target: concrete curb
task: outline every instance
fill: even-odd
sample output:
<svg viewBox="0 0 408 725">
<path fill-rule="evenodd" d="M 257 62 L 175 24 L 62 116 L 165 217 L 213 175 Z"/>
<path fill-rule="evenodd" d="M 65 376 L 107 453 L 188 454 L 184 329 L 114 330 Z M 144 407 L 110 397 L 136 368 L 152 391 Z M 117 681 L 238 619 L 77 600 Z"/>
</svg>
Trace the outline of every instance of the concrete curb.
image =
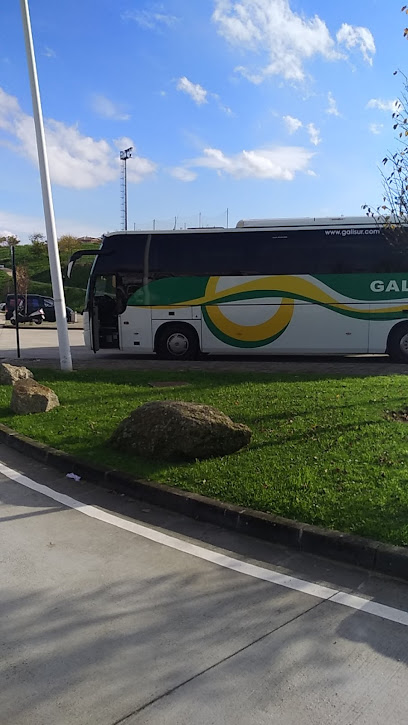
<svg viewBox="0 0 408 725">
<path fill-rule="evenodd" d="M 106 489 L 115 491 L 185 515 L 198 520 L 210 523 L 265 540 L 294 548 L 301 551 L 329 558 L 408 581 L 408 548 L 389 545 L 362 537 L 301 523 L 281 517 L 216 501 L 200 495 L 152 482 L 137 479 L 130 475 L 82 461 L 70 455 L 33 440 L 0 423 L 0 442 L 38 461 L 49 465 L 65 473 L 72 472 Z"/>
</svg>

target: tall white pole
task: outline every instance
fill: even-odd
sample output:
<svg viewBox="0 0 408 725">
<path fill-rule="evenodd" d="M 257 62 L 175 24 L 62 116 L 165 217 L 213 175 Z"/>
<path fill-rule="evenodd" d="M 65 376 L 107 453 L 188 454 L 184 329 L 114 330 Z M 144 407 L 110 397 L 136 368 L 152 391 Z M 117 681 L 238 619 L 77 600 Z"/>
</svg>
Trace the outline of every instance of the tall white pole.
<svg viewBox="0 0 408 725">
<path fill-rule="evenodd" d="M 60 262 L 58 250 L 56 230 L 47 154 L 40 96 L 29 13 L 28 0 L 20 0 L 32 99 L 40 173 L 50 268 L 52 286 L 56 316 L 61 370 L 68 372 L 72 371 L 72 362 L 67 325 L 65 300 Z"/>
</svg>

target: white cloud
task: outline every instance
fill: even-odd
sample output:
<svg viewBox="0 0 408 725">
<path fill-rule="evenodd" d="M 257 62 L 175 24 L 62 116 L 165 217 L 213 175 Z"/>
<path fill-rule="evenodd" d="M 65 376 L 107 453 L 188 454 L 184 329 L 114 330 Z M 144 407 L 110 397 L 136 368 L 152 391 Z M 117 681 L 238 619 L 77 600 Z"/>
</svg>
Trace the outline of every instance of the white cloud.
<svg viewBox="0 0 408 725">
<path fill-rule="evenodd" d="M 231 116 L 234 116 L 232 109 L 225 105 L 218 94 L 208 91 L 199 84 L 195 84 L 189 80 L 185 75 L 177 80 L 177 90 L 185 93 L 190 96 L 197 105 L 200 105 L 208 103 L 210 99 L 215 101 L 221 111 Z"/>
<path fill-rule="evenodd" d="M 201 85 L 192 83 L 186 76 L 179 78 L 177 85 L 177 90 L 185 93 L 191 97 L 194 102 L 198 105 L 200 105 L 208 102 L 207 96 L 208 92 Z"/>
<path fill-rule="evenodd" d="M 230 116 L 235 116 L 235 114 L 230 107 L 226 106 L 224 106 L 221 102 L 219 105 L 220 110 L 221 110 L 225 113 Z"/>
<path fill-rule="evenodd" d="M 17 238 L 21 238 L 17 235 L 10 231 L 10 230 L 3 227 L 2 229 L 0 226 L 0 238 L 4 237 L 17 236 Z M 8 246 L 8 245 L 7 241 L 3 240 L 4 241 L 0 241 L 0 247 L 4 247 Z M 0 210 L 0 214 L 1 216 L 1 212 Z"/>
<path fill-rule="evenodd" d="M 352 26 L 344 22 L 337 33 L 336 38 L 340 45 L 344 44 L 349 49 L 358 48 L 367 62 L 372 66 L 373 56 L 376 52 L 375 43 L 372 33 L 365 27 Z"/>
<path fill-rule="evenodd" d="M 320 132 L 313 123 L 309 123 L 306 128 L 308 132 L 311 143 L 316 146 L 320 144 L 321 143 Z"/>
<path fill-rule="evenodd" d="M 146 158 L 141 157 L 136 154 L 136 150 L 135 148 L 127 167 L 127 178 L 130 183 L 140 183 L 146 178 L 152 176 L 157 169 L 157 164 Z"/>
<path fill-rule="evenodd" d="M 374 98 L 369 100 L 366 107 L 369 108 L 374 108 L 382 111 L 389 112 L 394 112 L 397 108 L 399 102 L 396 100 L 386 100 L 379 98 Z"/>
<path fill-rule="evenodd" d="M 91 102 L 92 108 L 95 113 L 101 117 L 112 120 L 125 121 L 131 118 L 129 114 L 124 113 L 121 106 L 113 103 L 112 101 L 102 94 L 95 94 L 92 95 Z"/>
<path fill-rule="evenodd" d="M 69 126 L 60 121 L 48 119 L 45 124 L 46 140 L 52 181 L 61 186 L 79 189 L 96 187 L 116 179 L 119 174 L 120 162 L 115 147 L 105 139 L 97 140 L 80 132 L 77 125 Z M 37 165 L 38 161 L 33 118 L 22 111 L 17 99 L 0 88 L 0 130 L 6 134 L 0 138 L 0 142 L 6 145 L 20 155 Z M 157 165 L 148 159 L 137 156 L 135 151 L 129 176 L 130 181 L 140 181 L 155 171 Z"/>
<path fill-rule="evenodd" d="M 268 73 L 264 73 L 261 69 L 261 72 L 256 72 L 250 71 L 244 66 L 236 66 L 234 70 L 239 73 L 250 82 L 256 85 L 261 84 L 265 79 Z"/>
<path fill-rule="evenodd" d="M 341 115 L 337 107 L 337 103 L 334 97 L 330 91 L 328 94 L 328 106 L 325 112 L 330 115 L 338 116 L 339 117 Z"/>
<path fill-rule="evenodd" d="M 294 133 L 301 128 L 302 128 L 303 124 L 302 121 L 296 118 L 289 115 L 283 116 L 283 118 L 286 125 L 289 134 L 293 134 Z"/>
<path fill-rule="evenodd" d="M 288 0 L 214 0 L 215 6 L 212 18 L 218 27 L 218 32 L 232 45 L 237 46 L 240 50 L 253 52 L 256 57 L 263 57 L 262 66 L 252 69 L 242 65 L 236 69 L 253 83 L 261 83 L 267 76 L 280 75 L 288 80 L 301 81 L 305 78 L 304 62 L 316 55 L 328 60 L 345 58 L 344 49 L 340 50 L 323 20 L 318 15 L 308 18 L 293 11 Z M 365 28 L 343 25 L 339 32 L 341 44 L 351 49 L 357 46 L 367 60 L 371 60 L 371 56 L 375 51 L 374 39 L 369 30 Z"/>
<path fill-rule="evenodd" d="M 115 147 L 118 151 L 124 150 L 129 148 L 133 148 L 133 141 L 130 137 L 122 136 L 121 137 L 114 139 L 113 143 Z"/>
<path fill-rule="evenodd" d="M 157 170 L 157 164 L 145 158 L 139 157 L 133 141 L 131 138 L 124 136 L 113 140 L 113 144 L 119 151 L 131 148 L 131 156 L 127 162 L 127 178 L 130 183 L 140 183 L 145 177 L 150 176 Z"/>
<path fill-rule="evenodd" d="M 283 117 L 285 123 L 288 131 L 291 135 L 298 131 L 299 129 L 304 128 L 307 130 L 311 143 L 316 146 L 321 142 L 320 134 L 320 130 L 316 128 L 315 123 L 309 123 L 305 125 L 301 120 L 288 115 Z"/>
<path fill-rule="evenodd" d="M 45 46 L 43 51 L 43 55 L 50 58 L 56 58 L 56 52 L 51 48 L 47 46 Z"/>
<path fill-rule="evenodd" d="M 284 180 L 289 181 L 293 180 L 297 172 L 307 172 L 308 163 L 315 154 L 304 147 L 276 147 L 272 149 L 245 150 L 237 154 L 228 156 L 221 149 L 209 148 L 204 149 L 202 156 L 191 160 L 185 165 L 193 168 L 200 167 L 212 169 L 221 174 L 226 174 L 236 179 L 249 178 Z"/>
<path fill-rule="evenodd" d="M 151 30 L 160 30 L 164 27 L 169 28 L 173 27 L 179 20 L 177 17 L 163 12 L 163 6 L 159 5 L 151 10 L 146 9 L 142 10 L 128 10 L 121 14 L 121 18 L 126 21 L 129 20 L 135 21 L 141 28 Z"/>
<path fill-rule="evenodd" d="M 190 169 L 183 167 L 174 167 L 168 171 L 173 177 L 181 181 L 186 182 L 192 182 L 197 178 L 197 174 Z"/>
<path fill-rule="evenodd" d="M 230 116 L 235 116 L 235 115 L 231 108 L 223 104 L 222 100 L 221 99 L 218 94 L 214 93 L 209 93 L 209 96 L 216 101 L 217 104 L 219 109 L 226 114 Z"/>
<path fill-rule="evenodd" d="M 17 98 L 8 94 L 0 87 L 0 128 L 9 131 L 13 131 L 13 118 L 17 116 L 20 112 L 20 107 Z"/>
<path fill-rule="evenodd" d="M 371 133 L 375 135 L 379 135 L 384 127 L 383 124 L 373 123 L 372 122 L 369 126 L 369 129 Z"/>
</svg>

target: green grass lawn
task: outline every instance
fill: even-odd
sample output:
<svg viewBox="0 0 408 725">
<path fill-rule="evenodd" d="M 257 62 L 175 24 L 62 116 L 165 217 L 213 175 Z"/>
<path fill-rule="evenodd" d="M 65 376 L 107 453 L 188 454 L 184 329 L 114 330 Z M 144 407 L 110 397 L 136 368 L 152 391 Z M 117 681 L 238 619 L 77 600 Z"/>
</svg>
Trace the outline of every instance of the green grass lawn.
<svg viewBox="0 0 408 725">
<path fill-rule="evenodd" d="M 36 379 L 55 389 L 62 406 L 46 414 L 15 416 L 8 411 L 12 388 L 0 386 L 0 421 L 24 434 L 84 459 L 225 501 L 314 524 L 351 532 L 399 545 L 408 545 L 408 425 L 387 415 L 387 411 L 396 411 L 408 406 L 408 378 L 401 376 L 354 378 L 262 375 L 258 374 L 163 373 L 99 371 L 76 372 L 68 376 L 53 371 L 36 370 Z M 181 464 L 148 461 L 111 450 L 106 442 L 117 424 L 140 404 L 153 399 L 178 399 L 215 405 L 236 421 L 246 423 L 254 431 L 250 448 L 225 458 Z M 186 380 L 190 387 L 161 389 L 149 387 L 148 382 L 157 380 Z"/>
</svg>

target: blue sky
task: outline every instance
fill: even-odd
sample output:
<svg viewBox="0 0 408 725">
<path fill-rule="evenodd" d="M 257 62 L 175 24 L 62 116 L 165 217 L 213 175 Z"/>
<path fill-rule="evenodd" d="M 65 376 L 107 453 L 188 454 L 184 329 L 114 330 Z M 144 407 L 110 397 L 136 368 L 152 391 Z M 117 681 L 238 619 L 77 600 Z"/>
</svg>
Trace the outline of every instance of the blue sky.
<svg viewBox="0 0 408 725">
<path fill-rule="evenodd" d="M 318 0 L 90 0 L 61 2 L 30 0 L 30 10 L 47 137 L 58 234 L 96 235 L 121 227 L 119 150 L 133 145 L 133 157 L 128 163 L 128 227 L 168 226 L 177 218 L 177 227 L 226 223 L 226 209 L 231 227 L 241 218 L 360 215 L 362 203 L 378 204 L 382 195 L 379 165 L 386 152 L 396 147 L 391 117 L 393 101 L 402 93 L 402 77 L 392 75 L 395 68 L 407 72 L 408 42 L 402 37 L 406 21 L 400 2 L 379 0 L 343 0 L 342 4 Z M 0 232 L 16 233 L 25 242 L 29 233 L 44 230 L 29 86 L 19 0 L 3 0 L 0 7 Z"/>
</svg>

